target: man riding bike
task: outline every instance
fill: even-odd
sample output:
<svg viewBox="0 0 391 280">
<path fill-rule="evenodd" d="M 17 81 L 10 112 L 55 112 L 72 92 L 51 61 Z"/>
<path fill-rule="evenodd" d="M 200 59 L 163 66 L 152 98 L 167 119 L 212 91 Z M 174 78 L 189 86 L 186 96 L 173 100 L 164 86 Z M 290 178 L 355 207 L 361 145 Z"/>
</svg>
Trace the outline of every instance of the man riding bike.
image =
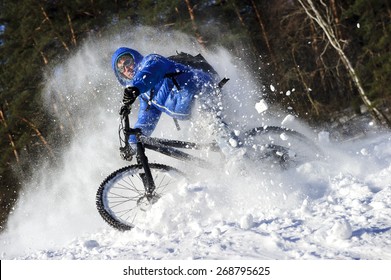
<svg viewBox="0 0 391 280">
<path fill-rule="evenodd" d="M 157 54 L 151 54 L 144 56 L 137 51 L 126 47 L 121 47 L 115 51 L 112 57 L 112 67 L 117 78 L 121 85 L 126 87 L 124 91 L 123 100 L 124 104 L 121 109 L 121 114 L 129 110 L 134 101 L 139 97 L 140 106 L 138 115 L 138 119 L 133 128 L 140 128 L 144 135 L 150 136 L 154 130 L 163 112 L 170 116 L 176 120 L 187 120 L 191 118 L 192 112 L 196 98 L 200 101 L 202 109 L 214 116 L 214 121 L 217 127 L 224 127 L 223 123 L 220 118 L 221 104 L 221 93 L 220 89 L 222 82 L 226 82 L 229 79 L 224 79 L 219 83 L 220 79 L 217 74 L 209 64 L 208 69 L 200 69 L 190 65 L 192 63 L 181 63 L 173 57 L 167 57 Z M 131 160 L 136 151 L 135 148 L 136 139 L 134 135 L 129 139 L 130 145 L 130 150 L 122 151 L 121 156 L 127 160 Z M 207 64 L 203 57 L 199 55 L 197 57 L 202 60 L 202 63 Z"/>
</svg>

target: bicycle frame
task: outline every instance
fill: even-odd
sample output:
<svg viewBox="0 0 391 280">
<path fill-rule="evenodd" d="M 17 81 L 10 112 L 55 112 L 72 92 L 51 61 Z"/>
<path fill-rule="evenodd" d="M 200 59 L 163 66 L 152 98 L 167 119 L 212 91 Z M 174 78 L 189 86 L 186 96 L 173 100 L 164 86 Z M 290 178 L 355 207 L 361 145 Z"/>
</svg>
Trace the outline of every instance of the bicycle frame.
<svg viewBox="0 0 391 280">
<path fill-rule="evenodd" d="M 130 159 L 133 154 L 129 142 L 129 138 L 135 136 L 137 148 L 136 159 L 137 163 L 123 167 L 111 173 L 101 184 L 97 192 L 96 201 L 97 209 L 104 220 L 112 226 L 120 230 L 129 230 L 135 227 L 134 222 L 139 222 L 136 218 L 140 213 L 148 210 L 148 206 L 156 202 L 166 191 L 169 192 L 188 175 L 172 166 L 148 161 L 145 148 L 182 161 L 190 161 L 190 167 L 197 166 L 210 169 L 219 169 L 215 165 L 199 156 L 194 156 L 181 149 L 221 152 L 220 157 L 225 155 L 216 143 L 202 144 L 192 142 L 154 138 L 143 135 L 141 129 L 131 128 L 129 120 L 130 108 L 124 105 L 120 111 L 121 118 L 119 130 L 120 150 L 124 159 Z M 272 168 L 280 166 L 282 170 L 301 162 L 309 160 L 316 160 L 322 157 L 322 152 L 314 142 L 304 135 L 291 129 L 277 126 L 265 126 L 254 128 L 243 132 L 238 147 L 244 149 L 240 156 L 252 162 L 258 173 L 258 168 Z M 248 171 L 252 172 L 252 168 Z"/>
<path fill-rule="evenodd" d="M 121 148 L 127 148 L 129 144 L 129 137 L 135 134 L 137 141 L 137 154 L 136 156 L 137 162 L 145 171 L 142 178 L 146 191 L 147 195 L 151 196 L 155 188 L 152 176 L 150 171 L 148 159 L 145 153 L 145 149 L 149 149 L 182 161 L 188 161 L 202 168 L 213 169 L 216 167 L 210 162 L 182 151 L 178 149 L 203 150 L 208 150 L 217 152 L 221 152 L 217 143 L 201 144 L 191 142 L 150 137 L 143 135 L 140 129 L 130 128 L 129 119 L 129 113 L 122 115 L 122 126 L 125 139 L 123 141 L 120 136 L 120 140 L 125 142 L 125 147 L 123 147 L 121 142 Z M 266 126 L 264 127 L 257 127 L 245 132 L 245 136 L 250 138 L 259 135 L 268 135 L 268 133 L 277 134 L 280 139 L 282 134 L 286 134 L 304 144 L 306 149 L 313 153 L 313 158 L 317 158 L 323 154 L 319 147 L 304 135 L 291 129 L 282 127 L 272 126 Z M 285 169 L 288 165 L 287 164 L 291 159 L 290 148 L 283 145 L 276 144 L 272 142 L 261 144 L 261 149 L 260 153 L 256 155 L 257 159 L 263 160 L 270 158 L 273 163 L 279 163 L 281 167 Z M 251 153 L 246 155 L 251 158 Z M 252 148 L 248 150 L 254 151 Z"/>
<path fill-rule="evenodd" d="M 220 148 L 216 143 L 200 144 L 192 142 L 166 139 L 150 137 L 143 135 L 140 129 L 130 127 L 129 114 L 123 116 L 124 136 L 125 148 L 129 147 L 129 138 L 131 135 L 135 135 L 137 140 L 137 150 L 136 159 L 138 165 L 142 166 L 144 173 L 141 177 L 145 188 L 147 198 L 152 199 L 155 188 L 155 184 L 150 170 L 148 157 L 146 156 L 145 149 L 149 149 L 179 160 L 186 161 L 190 161 L 200 167 L 205 168 L 213 168 L 213 164 L 207 161 L 178 149 L 203 150 L 210 150 L 216 152 L 220 152 Z"/>
</svg>

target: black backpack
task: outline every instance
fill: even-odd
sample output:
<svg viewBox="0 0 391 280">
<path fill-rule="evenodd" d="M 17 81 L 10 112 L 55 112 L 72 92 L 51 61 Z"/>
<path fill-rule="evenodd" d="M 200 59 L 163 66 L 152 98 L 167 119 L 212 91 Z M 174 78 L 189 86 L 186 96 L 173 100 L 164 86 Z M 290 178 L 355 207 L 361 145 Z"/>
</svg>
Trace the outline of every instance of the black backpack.
<svg viewBox="0 0 391 280">
<path fill-rule="evenodd" d="M 206 60 L 201 54 L 196 54 L 198 55 L 194 56 L 190 54 L 182 52 L 180 52 L 175 55 L 167 57 L 167 58 L 171 60 L 191 67 L 195 69 L 199 69 L 214 75 L 218 77 L 219 76 L 217 72 L 215 70 Z M 164 76 L 167 78 L 170 78 L 178 89 L 179 90 L 180 88 L 175 78 L 178 75 L 182 73 L 180 72 L 177 72 L 173 73 L 168 73 Z M 218 87 L 220 88 L 229 80 L 228 78 L 224 78 L 218 83 Z"/>
<path fill-rule="evenodd" d="M 195 69 L 199 69 L 212 74 L 218 76 L 218 74 L 215 70 L 206 60 L 201 54 L 196 54 L 198 55 L 194 56 L 190 54 L 182 52 L 180 52 L 175 55 L 167 57 L 167 58 L 171 60 L 191 67 Z"/>
<path fill-rule="evenodd" d="M 200 53 L 195 56 L 187 53 L 181 52 L 175 55 L 167 57 L 168 59 L 181 64 L 189 66 L 195 69 L 199 69 L 209 73 L 218 77 L 219 75 L 215 70 L 206 60 Z M 164 77 L 171 79 L 174 84 L 179 91 L 180 87 L 175 78 L 183 72 L 176 72 L 174 73 L 166 73 Z M 224 78 L 218 83 L 218 87 L 221 89 L 224 84 L 230 79 Z M 173 118 L 176 126 L 177 130 L 181 130 L 177 119 Z M 150 104 L 151 104 L 154 93 L 151 89 L 149 104 Z"/>
</svg>

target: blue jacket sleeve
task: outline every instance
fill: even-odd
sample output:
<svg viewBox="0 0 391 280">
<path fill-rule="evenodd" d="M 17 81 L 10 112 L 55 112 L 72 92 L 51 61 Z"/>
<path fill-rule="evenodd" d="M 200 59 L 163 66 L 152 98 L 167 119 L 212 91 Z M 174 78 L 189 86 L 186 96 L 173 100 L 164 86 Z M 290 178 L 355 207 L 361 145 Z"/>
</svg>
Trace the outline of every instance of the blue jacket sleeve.
<svg viewBox="0 0 391 280">
<path fill-rule="evenodd" d="M 138 119 L 135 125 L 134 124 L 134 128 L 140 128 L 143 134 L 147 136 L 150 136 L 156 127 L 161 115 L 161 111 L 160 111 L 153 106 L 151 106 L 147 109 L 148 105 L 146 101 L 140 96 L 139 98 L 140 102 L 140 107 L 138 115 Z M 129 139 L 129 143 L 137 143 L 136 138 L 133 134 Z"/>
</svg>

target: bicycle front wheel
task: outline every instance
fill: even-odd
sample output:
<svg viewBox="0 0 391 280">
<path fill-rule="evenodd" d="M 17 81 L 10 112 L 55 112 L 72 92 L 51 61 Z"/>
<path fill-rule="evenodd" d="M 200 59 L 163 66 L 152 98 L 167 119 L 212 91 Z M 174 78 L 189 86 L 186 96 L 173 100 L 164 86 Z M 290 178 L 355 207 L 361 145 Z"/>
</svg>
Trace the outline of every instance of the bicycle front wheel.
<svg viewBox="0 0 391 280">
<path fill-rule="evenodd" d="M 155 164 L 151 163 L 150 167 L 156 188 L 152 193 L 148 194 L 146 191 L 143 183 L 144 171 L 141 165 L 133 165 L 122 168 L 114 172 L 105 179 L 101 184 L 96 195 L 96 204 L 98 211 L 104 220 L 111 226 L 122 231 L 130 230 L 145 217 L 147 210 L 162 196 L 177 187 L 181 180 L 186 179 L 184 174 L 178 170 L 172 167 L 160 164 Z"/>
</svg>

